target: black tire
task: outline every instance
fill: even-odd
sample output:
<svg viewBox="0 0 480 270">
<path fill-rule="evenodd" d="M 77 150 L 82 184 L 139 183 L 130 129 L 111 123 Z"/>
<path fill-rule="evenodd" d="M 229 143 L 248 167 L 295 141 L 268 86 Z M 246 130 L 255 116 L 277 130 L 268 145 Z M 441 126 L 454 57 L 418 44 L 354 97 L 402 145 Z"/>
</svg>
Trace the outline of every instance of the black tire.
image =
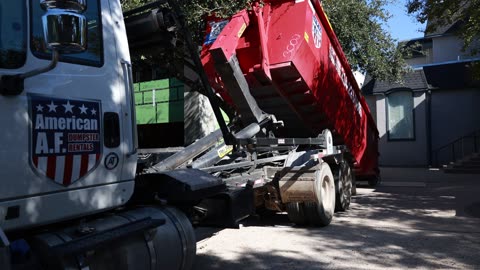
<svg viewBox="0 0 480 270">
<path fill-rule="evenodd" d="M 372 188 L 377 186 L 381 181 L 380 176 L 378 175 L 374 176 L 372 176 L 372 177 L 368 179 L 368 183 L 369 187 L 373 187 Z"/>
<path fill-rule="evenodd" d="M 353 172 L 352 177 L 352 190 L 351 192 L 352 196 L 358 195 L 357 194 L 357 186 L 355 174 Z"/>
<path fill-rule="evenodd" d="M 307 223 L 306 218 L 304 211 L 303 204 L 301 203 L 296 202 L 292 203 L 287 203 L 286 206 L 286 210 L 290 221 L 298 225 L 304 225 Z"/>
<path fill-rule="evenodd" d="M 340 211 L 342 212 L 348 210 L 350 205 L 353 188 L 353 179 L 351 167 L 345 162 L 342 162 L 338 171 L 338 180 L 336 184 L 336 200 L 335 211 Z"/>
<path fill-rule="evenodd" d="M 308 202 L 306 202 L 304 206 L 305 213 L 308 225 L 309 224 L 310 225 L 323 227 L 327 226 L 331 223 L 332 217 L 332 216 L 323 215 L 318 213 L 319 209 L 318 203 Z"/>
<path fill-rule="evenodd" d="M 317 202 L 304 202 L 304 210 L 306 217 L 308 223 L 315 226 L 319 226 L 323 227 L 330 224 L 334 214 L 335 208 L 335 187 L 334 178 L 330 168 L 327 163 L 323 163 L 320 168 L 315 174 L 315 190 Z"/>
</svg>

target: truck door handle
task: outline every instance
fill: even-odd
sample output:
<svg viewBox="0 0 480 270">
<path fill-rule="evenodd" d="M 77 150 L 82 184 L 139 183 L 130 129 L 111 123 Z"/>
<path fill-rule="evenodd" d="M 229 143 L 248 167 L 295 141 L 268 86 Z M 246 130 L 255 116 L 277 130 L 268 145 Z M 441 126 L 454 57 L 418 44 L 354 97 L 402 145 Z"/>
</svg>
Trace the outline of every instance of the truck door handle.
<svg viewBox="0 0 480 270">
<path fill-rule="evenodd" d="M 107 148 L 116 148 L 120 146 L 120 124 L 119 117 L 118 113 L 112 112 L 105 112 L 104 115 L 104 143 Z"/>
<path fill-rule="evenodd" d="M 122 68 L 125 87 L 125 97 L 130 99 L 130 104 L 127 103 L 127 105 L 130 105 L 130 112 L 129 112 L 131 119 L 131 132 L 132 138 L 131 148 L 129 152 L 127 153 L 127 157 L 133 156 L 137 153 L 138 147 L 138 139 L 136 121 L 135 104 L 135 100 L 133 84 L 132 67 L 131 63 L 125 60 L 121 61 Z"/>
</svg>

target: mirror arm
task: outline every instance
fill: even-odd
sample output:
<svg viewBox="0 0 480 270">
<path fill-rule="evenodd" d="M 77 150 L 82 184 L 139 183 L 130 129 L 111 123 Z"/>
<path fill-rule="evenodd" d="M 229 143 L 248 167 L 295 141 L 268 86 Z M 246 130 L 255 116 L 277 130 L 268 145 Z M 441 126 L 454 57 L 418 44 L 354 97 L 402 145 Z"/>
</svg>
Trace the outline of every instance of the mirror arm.
<svg viewBox="0 0 480 270">
<path fill-rule="evenodd" d="M 24 80 L 28 78 L 36 76 L 40 74 L 45 73 L 53 69 L 57 66 L 59 59 L 59 55 L 58 50 L 52 49 L 52 59 L 48 66 L 41 68 L 35 69 L 31 71 L 22 74 L 10 75 L 4 75 L 0 77 L 0 94 L 4 96 L 11 96 L 18 95 L 22 93 L 24 89 Z"/>
<path fill-rule="evenodd" d="M 58 63 L 59 59 L 59 54 L 57 50 L 53 49 L 52 50 L 52 59 L 48 66 L 30 71 L 23 74 L 16 75 L 18 76 L 22 79 L 26 79 L 40 74 L 45 73 L 54 69 Z"/>
</svg>

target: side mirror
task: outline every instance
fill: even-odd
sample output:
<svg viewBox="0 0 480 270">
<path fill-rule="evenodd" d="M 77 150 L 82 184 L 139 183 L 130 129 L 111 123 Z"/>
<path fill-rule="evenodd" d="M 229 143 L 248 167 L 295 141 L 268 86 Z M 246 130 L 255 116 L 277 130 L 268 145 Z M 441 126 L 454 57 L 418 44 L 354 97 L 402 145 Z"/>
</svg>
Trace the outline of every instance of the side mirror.
<svg viewBox="0 0 480 270">
<path fill-rule="evenodd" d="M 79 53 L 85 51 L 87 47 L 87 21 L 85 16 L 71 12 L 53 9 L 55 10 L 47 10 L 46 14 L 42 18 L 43 22 L 44 38 L 47 45 L 50 49 L 54 49 L 62 53 Z"/>
<path fill-rule="evenodd" d="M 82 13 L 87 9 L 86 0 L 40 0 L 40 6 L 47 12 L 42 18 L 44 34 L 44 39 L 48 47 L 61 53 L 77 53 L 85 51 L 87 47 L 87 18 Z"/>
<path fill-rule="evenodd" d="M 46 12 L 42 19 L 44 34 L 44 38 L 47 45 L 52 51 L 52 60 L 47 67 L 39 68 L 21 74 L 0 76 L 0 95 L 7 96 L 13 96 L 21 94 L 24 89 L 24 83 L 25 79 L 47 72 L 55 68 L 59 60 L 59 53 L 77 53 L 85 51 L 87 47 L 87 22 L 86 18 L 82 13 L 87 9 L 86 0 L 40 0 L 40 5 Z"/>
<path fill-rule="evenodd" d="M 40 4 L 41 6 L 44 10 L 53 9 L 59 9 L 73 12 L 82 13 L 86 10 L 87 5 L 86 2 L 88 0 L 40 0 Z"/>
</svg>

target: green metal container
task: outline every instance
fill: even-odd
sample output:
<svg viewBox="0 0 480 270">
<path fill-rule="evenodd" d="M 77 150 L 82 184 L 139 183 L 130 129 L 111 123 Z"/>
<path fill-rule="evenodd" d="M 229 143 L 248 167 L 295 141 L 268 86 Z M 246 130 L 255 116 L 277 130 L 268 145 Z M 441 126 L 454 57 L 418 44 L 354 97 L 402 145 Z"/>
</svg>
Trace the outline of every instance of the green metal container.
<svg viewBox="0 0 480 270">
<path fill-rule="evenodd" d="M 161 124 L 179 122 L 184 122 L 184 84 L 180 81 L 174 78 L 167 79 L 136 83 L 134 86 L 135 92 L 136 112 L 138 125 L 151 124 Z"/>
</svg>

